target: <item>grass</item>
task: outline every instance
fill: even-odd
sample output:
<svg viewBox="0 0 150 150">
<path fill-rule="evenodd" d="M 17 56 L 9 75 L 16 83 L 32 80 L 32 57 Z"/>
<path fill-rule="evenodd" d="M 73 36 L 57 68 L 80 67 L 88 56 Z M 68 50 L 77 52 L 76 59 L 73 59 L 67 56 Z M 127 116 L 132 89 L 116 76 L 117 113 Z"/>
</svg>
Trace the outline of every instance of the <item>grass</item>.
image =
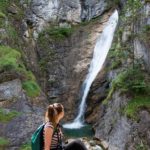
<svg viewBox="0 0 150 150">
<path fill-rule="evenodd" d="M 20 150 L 31 150 L 31 145 L 32 144 L 28 143 L 23 145 L 20 147 Z"/>
<path fill-rule="evenodd" d="M 5 146 L 9 145 L 9 141 L 6 139 L 2 137 L 0 137 L 0 148 L 4 147 Z"/>
<path fill-rule="evenodd" d="M 27 95 L 31 97 L 34 97 L 39 96 L 40 92 L 41 91 L 39 86 L 35 81 L 31 80 L 23 82 L 22 86 L 24 90 L 26 90 Z"/>
<path fill-rule="evenodd" d="M 137 120 L 138 119 L 136 113 L 137 115 L 137 113 L 140 109 L 141 108 L 148 108 L 149 110 L 150 106 L 150 95 L 149 97 L 139 96 L 137 97 L 136 97 L 130 100 L 127 105 L 124 111 L 127 116 L 133 119 Z"/>
<path fill-rule="evenodd" d="M 16 111 L 8 111 L 4 109 L 0 108 L 0 122 L 6 123 L 10 121 L 19 115 L 20 115 L 20 113 Z"/>
<path fill-rule="evenodd" d="M 21 54 L 17 51 L 16 50 L 9 47 L 4 46 L 0 46 L 0 58 L 1 56 L 0 63 L 0 70 L 8 70 L 15 69 L 17 68 L 19 64 L 18 62 L 21 57 Z"/>
<path fill-rule="evenodd" d="M 35 77 L 31 71 L 28 71 L 21 60 L 21 53 L 16 50 L 6 46 L 0 46 L 0 58 L 1 56 L 0 63 L 0 71 L 8 71 L 12 70 L 12 71 L 16 72 L 22 81 L 22 86 L 25 91 L 26 91 L 27 95 L 31 97 L 35 97 L 39 95 L 40 93 L 40 88 L 37 83 Z"/>
</svg>

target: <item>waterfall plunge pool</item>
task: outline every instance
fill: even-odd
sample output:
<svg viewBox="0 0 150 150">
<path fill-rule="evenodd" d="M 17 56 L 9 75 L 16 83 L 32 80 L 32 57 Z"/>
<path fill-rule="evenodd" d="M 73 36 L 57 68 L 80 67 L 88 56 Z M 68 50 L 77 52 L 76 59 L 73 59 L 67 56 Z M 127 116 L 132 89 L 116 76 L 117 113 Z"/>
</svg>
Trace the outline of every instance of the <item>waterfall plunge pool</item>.
<svg viewBox="0 0 150 150">
<path fill-rule="evenodd" d="M 93 130 L 91 125 L 85 124 L 87 125 L 85 125 L 80 128 L 75 129 L 63 128 L 63 132 L 65 137 L 70 138 L 78 138 L 85 137 L 92 138 L 94 135 L 94 130 Z"/>
</svg>

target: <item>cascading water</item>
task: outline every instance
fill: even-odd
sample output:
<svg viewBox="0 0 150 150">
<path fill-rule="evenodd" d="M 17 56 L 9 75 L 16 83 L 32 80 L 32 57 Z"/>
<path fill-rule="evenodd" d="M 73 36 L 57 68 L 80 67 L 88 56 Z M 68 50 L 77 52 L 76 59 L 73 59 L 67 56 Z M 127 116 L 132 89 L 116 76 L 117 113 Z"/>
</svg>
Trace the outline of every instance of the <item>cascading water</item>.
<svg viewBox="0 0 150 150">
<path fill-rule="evenodd" d="M 84 115 L 85 111 L 86 99 L 92 83 L 96 77 L 98 73 L 102 68 L 107 55 L 112 43 L 113 37 L 115 30 L 116 27 L 118 22 L 118 13 L 116 9 L 115 11 L 109 19 L 108 22 L 101 35 L 97 40 L 94 50 L 93 58 L 90 65 L 89 72 L 83 84 L 84 90 L 81 102 L 79 109 L 79 112 L 77 116 L 73 122 L 74 123 L 69 123 L 62 126 L 65 128 L 71 128 L 69 129 L 81 128 L 83 125 L 84 127 Z"/>
</svg>

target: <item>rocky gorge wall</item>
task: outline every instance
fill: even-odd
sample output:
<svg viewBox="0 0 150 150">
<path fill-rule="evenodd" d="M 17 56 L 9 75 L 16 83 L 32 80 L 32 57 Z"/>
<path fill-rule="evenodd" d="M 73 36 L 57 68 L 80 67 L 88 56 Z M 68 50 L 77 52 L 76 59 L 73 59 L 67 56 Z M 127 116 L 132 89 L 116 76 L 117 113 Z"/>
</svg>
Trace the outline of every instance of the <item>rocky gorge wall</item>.
<svg viewBox="0 0 150 150">
<path fill-rule="evenodd" d="M 22 58 L 17 58 L 15 56 L 15 61 L 21 65 L 12 69 L 6 65 L 0 65 L 1 76 L 0 81 L 0 129 L 0 142 L 5 140 L 4 144 L 0 144 L 3 149 L 23 149 L 22 145 L 27 143 L 32 133 L 43 120 L 44 111 L 48 103 L 59 102 L 63 103 L 66 113 L 64 121 L 70 121 L 75 117 L 79 103 L 80 97 L 81 86 L 86 76 L 91 59 L 96 40 L 101 33 L 109 17 L 115 8 L 119 9 L 120 19 L 112 47 L 103 69 L 98 75 L 91 88 L 87 101 L 87 110 L 85 115 L 86 121 L 92 125 L 95 132 L 95 138 L 105 141 L 109 146 L 109 150 L 142 149 L 149 149 L 150 145 L 150 125 L 149 103 L 139 107 L 141 111 L 137 111 L 138 121 L 133 119 L 124 110 L 128 104 L 135 96 L 133 93 L 128 91 L 129 86 L 123 83 L 139 78 L 138 86 L 142 90 L 148 87 L 149 81 L 149 58 L 150 54 L 149 47 L 149 1 L 145 1 L 143 7 L 139 9 L 142 15 L 138 15 L 138 19 L 131 15 L 132 18 L 128 17 L 128 13 L 124 18 L 124 8 L 129 9 L 128 4 L 124 1 L 95 0 L 91 1 L 87 0 L 77 0 L 69 1 L 63 0 L 59 1 L 49 0 L 33 0 L 29 1 L 21 0 L 20 1 L 14 0 L 13 2 L 3 6 L 4 10 L 1 8 L 2 15 L 0 15 L 1 27 L 0 33 L 1 37 L 0 45 L 9 46 L 21 51 Z M 125 73 L 126 77 L 117 78 L 120 72 L 129 72 L 125 68 L 130 68 L 132 64 L 136 65 L 137 58 L 142 64 L 142 72 L 137 72 L 144 75 L 144 80 L 130 73 L 134 77 L 130 79 Z M 28 92 L 38 88 L 34 81 L 41 87 L 40 93 L 35 96 L 31 96 Z M 14 26 L 17 33 L 18 39 L 14 35 L 10 36 L 11 31 L 7 24 Z M 145 91 L 144 95 L 149 101 L 149 95 Z M 133 19 L 135 22 L 124 23 Z M 28 71 L 32 71 L 35 76 L 31 75 Z M 4 46 L 0 49 L 0 53 L 4 48 Z M 19 68 L 25 64 L 25 68 Z M 4 120 L 6 113 L 8 118 Z M 148 84 L 141 85 L 141 82 Z M 137 91 L 135 93 L 140 97 Z M 129 90 L 134 91 L 134 88 Z M 131 84 L 135 84 L 133 81 Z"/>
</svg>

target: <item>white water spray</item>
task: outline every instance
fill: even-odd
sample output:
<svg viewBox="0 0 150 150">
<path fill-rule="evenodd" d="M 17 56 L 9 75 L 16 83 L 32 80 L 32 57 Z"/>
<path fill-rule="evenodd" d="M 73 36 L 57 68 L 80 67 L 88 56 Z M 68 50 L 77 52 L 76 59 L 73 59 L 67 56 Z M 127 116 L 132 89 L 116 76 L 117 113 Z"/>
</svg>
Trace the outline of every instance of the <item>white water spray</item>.
<svg viewBox="0 0 150 150">
<path fill-rule="evenodd" d="M 74 123 L 69 123 L 62 126 L 65 128 L 71 128 L 69 129 L 81 128 L 83 125 L 84 127 L 84 116 L 86 104 L 86 99 L 92 83 L 96 77 L 98 73 L 102 68 L 109 50 L 110 49 L 113 38 L 114 33 L 118 22 L 118 14 L 117 10 L 116 10 L 109 19 L 106 26 L 103 31 L 101 35 L 97 40 L 94 50 L 93 58 L 90 65 L 89 72 L 83 84 L 84 88 L 84 90 L 81 102 L 79 109 L 79 112 L 77 116 L 73 122 Z"/>
</svg>

